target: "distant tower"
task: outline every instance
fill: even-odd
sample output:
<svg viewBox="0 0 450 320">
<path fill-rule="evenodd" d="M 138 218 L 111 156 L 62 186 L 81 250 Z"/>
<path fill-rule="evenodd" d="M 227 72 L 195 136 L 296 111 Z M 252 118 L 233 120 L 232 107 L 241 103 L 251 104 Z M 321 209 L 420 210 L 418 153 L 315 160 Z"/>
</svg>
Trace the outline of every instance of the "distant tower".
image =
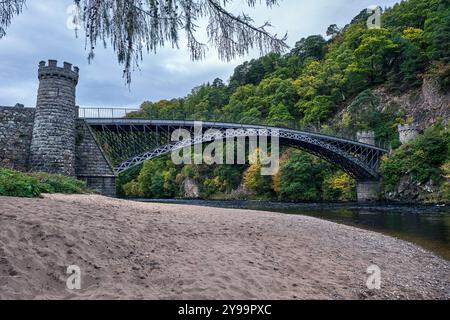
<svg viewBox="0 0 450 320">
<path fill-rule="evenodd" d="M 75 89 L 78 82 L 79 72 L 78 67 L 74 67 L 69 63 L 65 62 L 62 68 L 57 66 L 57 60 L 49 60 L 48 65 L 43 61 L 40 62 L 38 71 L 39 85 L 32 139 L 30 153 L 30 160 L 31 170 L 40 172 L 57 173 L 71 176 L 75 176 L 75 144 L 76 132 L 75 128 L 77 115 L 75 103 Z"/>
<path fill-rule="evenodd" d="M 363 131 L 357 133 L 357 141 L 361 143 L 372 145 L 375 145 L 375 132 L 373 131 Z"/>
<path fill-rule="evenodd" d="M 398 128 L 399 136 L 401 144 L 405 144 L 416 139 L 419 135 L 420 133 L 418 124 L 414 123 L 410 124 L 399 125 Z"/>
</svg>

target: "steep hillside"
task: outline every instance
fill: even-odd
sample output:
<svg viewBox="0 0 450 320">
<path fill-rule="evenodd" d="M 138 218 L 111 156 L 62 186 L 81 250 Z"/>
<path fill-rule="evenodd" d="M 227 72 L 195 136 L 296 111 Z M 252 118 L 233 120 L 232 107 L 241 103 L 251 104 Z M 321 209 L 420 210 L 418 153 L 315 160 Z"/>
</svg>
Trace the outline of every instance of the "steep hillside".
<svg viewBox="0 0 450 320">
<path fill-rule="evenodd" d="M 320 130 L 327 133 L 355 136 L 357 131 L 374 130 L 377 141 L 393 147 L 393 159 L 400 145 L 397 125 L 407 122 L 418 122 L 422 130 L 438 123 L 448 124 L 450 88 L 450 3 L 446 0 L 408 0 L 387 9 L 382 16 L 382 28 L 367 29 L 368 14 L 365 9 L 346 26 L 331 25 L 327 30 L 328 40 L 317 34 L 299 40 L 291 51 L 284 55 L 270 54 L 238 66 L 226 84 L 221 78 L 195 88 L 187 97 L 155 102 L 144 102 L 136 116 L 154 118 L 210 120 L 252 123 Z M 175 166 L 166 159 L 158 159 L 121 177 L 118 191 L 126 196 L 165 197 L 185 196 L 196 181 L 195 193 L 203 197 L 231 197 L 276 198 L 302 201 L 337 200 L 353 200 L 355 196 L 355 182 L 337 168 L 301 151 L 285 149 L 282 154 L 280 173 L 273 178 L 259 177 L 261 166 Z M 443 150 L 445 157 L 431 164 L 435 173 L 426 177 L 433 180 L 431 190 L 440 190 L 442 185 L 448 182 L 445 171 L 449 150 Z M 402 199 L 401 192 L 392 193 L 396 186 L 389 185 L 390 199 L 423 201 L 423 197 L 415 196 Z M 438 126 L 439 137 L 444 139 L 443 145 L 447 146 L 448 130 L 445 126 Z M 445 197 L 425 197 L 433 201 L 447 201 Z M 411 184 L 417 184 L 416 178 L 411 176 Z M 408 171 L 396 174 L 409 175 Z"/>
</svg>

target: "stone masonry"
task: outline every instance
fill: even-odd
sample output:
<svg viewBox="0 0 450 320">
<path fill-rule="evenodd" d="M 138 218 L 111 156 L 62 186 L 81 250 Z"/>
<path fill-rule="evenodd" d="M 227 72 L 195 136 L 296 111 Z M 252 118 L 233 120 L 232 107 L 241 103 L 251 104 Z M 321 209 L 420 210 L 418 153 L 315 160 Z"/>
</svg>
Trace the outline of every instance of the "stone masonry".
<svg viewBox="0 0 450 320">
<path fill-rule="evenodd" d="M 373 131 L 362 131 L 357 133 L 357 141 L 361 142 L 362 143 L 371 145 L 375 145 L 375 132 Z"/>
<path fill-rule="evenodd" d="M 0 166 L 25 171 L 56 173 L 76 177 L 87 182 L 88 187 L 104 195 L 115 196 L 115 172 L 97 141 L 94 134 L 84 120 L 78 119 L 78 113 L 75 101 L 75 90 L 79 75 L 79 69 L 64 61 L 63 67 L 58 67 L 56 60 L 49 60 L 48 65 L 43 61 L 39 63 L 38 77 L 40 81 L 36 108 L 25 108 L 19 104 L 14 107 L 0 107 Z"/>
<path fill-rule="evenodd" d="M 78 179 L 86 181 L 88 186 L 96 191 L 105 195 L 112 196 L 116 195 L 115 178 L 114 169 L 106 155 L 96 139 L 95 135 L 83 119 L 77 119 L 76 152 L 76 160 L 75 171 Z"/>
<path fill-rule="evenodd" d="M 407 124 L 399 125 L 398 128 L 399 136 L 401 144 L 405 144 L 416 139 L 419 136 L 420 132 L 418 124 L 413 123 L 411 124 Z"/>
<path fill-rule="evenodd" d="M 21 171 L 27 171 L 29 164 L 29 158 L 35 110 L 34 108 L 6 107 L 0 107 L 0 167 L 4 167 L 14 169 Z"/>
<path fill-rule="evenodd" d="M 39 85 L 36 109 L 30 153 L 30 160 L 31 170 L 63 174 L 69 176 L 75 176 L 75 122 L 77 116 L 75 102 L 75 88 L 78 82 L 78 69 L 76 66 L 72 71 L 72 65 L 68 63 L 64 63 L 64 68 L 57 67 L 57 61 L 50 59 L 47 66 L 43 60 L 39 65 L 38 77 L 40 81 Z"/>
</svg>

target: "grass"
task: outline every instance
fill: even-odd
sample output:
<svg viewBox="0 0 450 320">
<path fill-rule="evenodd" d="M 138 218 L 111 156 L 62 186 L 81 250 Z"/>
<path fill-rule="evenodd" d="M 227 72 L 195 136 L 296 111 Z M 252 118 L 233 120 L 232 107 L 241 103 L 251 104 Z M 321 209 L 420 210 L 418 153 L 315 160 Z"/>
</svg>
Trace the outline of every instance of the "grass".
<svg viewBox="0 0 450 320">
<path fill-rule="evenodd" d="M 43 193 L 62 193 L 71 194 L 87 192 L 88 191 L 84 182 L 71 177 L 60 175 L 44 173 L 26 173 L 4 168 L 0 168 L 0 196 L 30 197 L 38 197 Z"/>
</svg>

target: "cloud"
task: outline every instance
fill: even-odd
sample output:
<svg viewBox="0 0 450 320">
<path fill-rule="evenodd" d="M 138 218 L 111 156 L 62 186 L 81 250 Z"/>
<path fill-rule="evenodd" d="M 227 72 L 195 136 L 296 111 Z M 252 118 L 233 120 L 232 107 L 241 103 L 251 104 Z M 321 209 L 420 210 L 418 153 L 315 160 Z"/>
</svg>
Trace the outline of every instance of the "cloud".
<svg viewBox="0 0 450 320">
<path fill-rule="evenodd" d="M 63 61 L 68 61 L 80 67 L 80 80 L 77 90 L 77 103 L 82 106 L 112 107 L 117 106 L 136 107 L 146 100 L 168 99 L 185 96 L 194 87 L 219 77 L 226 80 L 230 77 L 235 67 L 244 61 L 258 56 L 258 52 L 254 51 L 246 57 L 227 63 L 219 60 L 215 49 L 211 48 L 203 61 L 194 62 L 190 60 L 189 54 L 185 46 L 181 46 L 179 50 L 168 47 L 158 50 L 157 54 L 146 54 L 140 69 L 134 72 L 130 89 L 126 86 L 122 77 L 123 68 L 117 62 L 117 58 L 110 48 L 105 49 L 100 47 L 96 48 L 96 57 L 90 65 L 87 60 L 87 53 L 84 49 L 84 41 L 82 37 L 76 38 L 74 32 L 66 27 L 69 16 L 66 9 L 73 4 L 72 0 L 46 0 L 42 1 L 29 1 L 24 13 L 14 19 L 6 37 L 0 40 L 0 105 L 14 105 L 17 101 L 32 107 L 36 102 L 37 79 L 37 65 L 40 60 L 57 59 L 61 65 Z M 229 9 L 236 13 L 244 11 L 250 14 L 258 25 L 269 19 L 274 26 L 270 32 L 282 35 L 288 32 L 288 44 L 292 47 L 300 38 L 313 34 L 324 34 L 329 25 L 335 23 L 342 26 L 362 10 L 373 4 L 373 0 L 282 0 L 279 6 L 269 9 L 263 6 L 248 9 L 242 0 L 236 0 L 230 4 Z M 378 4 L 384 7 L 394 4 L 395 0 L 379 0 Z M 199 36 L 205 37 L 204 33 Z"/>
</svg>

